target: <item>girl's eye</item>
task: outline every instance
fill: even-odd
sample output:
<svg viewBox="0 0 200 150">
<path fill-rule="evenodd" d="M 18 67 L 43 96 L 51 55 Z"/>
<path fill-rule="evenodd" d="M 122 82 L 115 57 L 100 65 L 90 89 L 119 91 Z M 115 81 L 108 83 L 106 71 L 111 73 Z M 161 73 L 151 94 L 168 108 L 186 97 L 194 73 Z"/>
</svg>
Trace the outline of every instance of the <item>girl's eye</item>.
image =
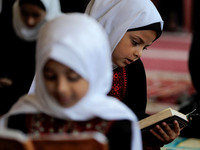
<svg viewBox="0 0 200 150">
<path fill-rule="evenodd" d="M 73 82 L 77 81 L 81 78 L 78 74 L 74 73 L 72 73 L 67 76 L 68 80 L 72 81 Z"/>
<path fill-rule="evenodd" d="M 54 75 L 50 73 L 44 73 L 44 78 L 47 80 L 52 80 L 50 81 L 56 80 L 56 75 Z"/>
<path fill-rule="evenodd" d="M 28 17 L 30 15 L 25 11 L 21 10 L 21 15 L 24 17 Z"/>
<path fill-rule="evenodd" d="M 38 14 L 33 14 L 32 15 L 34 18 L 38 18 L 42 15 Z"/>
<path fill-rule="evenodd" d="M 147 50 L 147 47 L 144 47 L 143 50 Z"/>
<path fill-rule="evenodd" d="M 139 43 L 134 40 L 132 40 L 132 44 L 133 46 L 137 46 Z"/>
</svg>

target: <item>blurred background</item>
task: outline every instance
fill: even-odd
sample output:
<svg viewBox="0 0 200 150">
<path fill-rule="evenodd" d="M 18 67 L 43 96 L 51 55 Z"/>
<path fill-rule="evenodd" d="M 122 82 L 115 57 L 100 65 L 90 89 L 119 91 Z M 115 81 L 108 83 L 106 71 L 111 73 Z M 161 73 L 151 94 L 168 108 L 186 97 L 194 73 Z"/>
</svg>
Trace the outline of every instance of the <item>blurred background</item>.
<svg viewBox="0 0 200 150">
<path fill-rule="evenodd" d="M 164 21 L 164 31 L 160 38 L 148 48 L 148 50 L 143 53 L 142 59 L 146 69 L 147 81 L 147 91 L 148 95 L 147 112 L 151 114 L 155 113 L 169 107 L 171 107 L 185 114 L 186 114 L 196 109 L 195 114 L 196 115 L 191 122 L 190 126 L 183 130 L 180 137 L 176 138 L 173 142 L 163 147 L 162 150 L 200 150 L 200 132 L 199 128 L 200 124 L 200 75 L 199 71 L 200 59 L 199 60 L 200 52 L 200 0 L 152 0 L 159 11 Z"/>
<path fill-rule="evenodd" d="M 196 93 L 196 90 L 193 85 L 189 69 L 189 57 L 193 35 L 194 30 L 196 22 L 196 18 L 200 19 L 198 10 L 200 5 L 198 0 L 174 0 L 176 1 L 168 0 L 152 0 L 156 6 L 160 13 L 164 21 L 164 31 L 160 38 L 148 48 L 148 50 L 143 53 L 142 59 L 146 68 L 148 89 L 148 102 L 147 111 L 150 113 L 154 113 L 159 111 L 167 107 L 171 107 L 177 110 L 179 110 L 182 104 L 189 100 L 192 95 Z M 196 68 L 199 64 L 195 64 Z"/>
</svg>

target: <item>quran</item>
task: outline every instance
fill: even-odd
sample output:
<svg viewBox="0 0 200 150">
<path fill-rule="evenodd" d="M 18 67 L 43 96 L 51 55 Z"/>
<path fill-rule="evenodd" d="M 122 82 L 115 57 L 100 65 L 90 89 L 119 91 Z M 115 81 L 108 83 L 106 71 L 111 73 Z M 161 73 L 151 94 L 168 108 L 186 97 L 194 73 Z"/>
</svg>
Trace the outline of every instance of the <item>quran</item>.
<svg viewBox="0 0 200 150">
<path fill-rule="evenodd" d="M 143 119 L 139 121 L 139 125 L 142 132 L 143 133 L 150 130 L 152 128 L 156 126 L 154 125 L 161 124 L 162 122 L 166 122 L 172 129 L 173 127 L 173 121 L 176 120 L 178 121 L 180 128 L 183 128 L 189 125 L 188 115 L 186 115 L 171 108 L 166 108 L 168 109 L 165 109 L 148 117 Z"/>
</svg>

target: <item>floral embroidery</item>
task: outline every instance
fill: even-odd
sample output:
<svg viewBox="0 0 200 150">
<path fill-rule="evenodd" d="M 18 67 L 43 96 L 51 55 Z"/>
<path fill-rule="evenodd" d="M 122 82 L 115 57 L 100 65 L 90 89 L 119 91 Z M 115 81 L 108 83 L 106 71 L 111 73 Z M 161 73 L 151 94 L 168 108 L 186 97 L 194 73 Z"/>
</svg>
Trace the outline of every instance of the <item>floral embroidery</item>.
<svg viewBox="0 0 200 150">
<path fill-rule="evenodd" d="M 45 114 L 28 114 L 27 119 L 27 124 L 28 132 L 33 134 L 36 135 L 40 135 L 48 133 L 74 133 L 86 131 L 98 131 L 104 134 L 106 134 L 113 122 L 114 121 L 109 121 L 103 120 L 99 118 L 95 118 L 88 121 L 68 121 L 55 118 L 53 118 Z"/>
<path fill-rule="evenodd" d="M 113 96 L 117 98 L 122 101 L 123 101 L 123 98 L 124 100 L 126 94 L 127 82 L 126 71 L 124 67 L 123 68 L 120 67 L 116 68 L 113 72 L 113 83 L 112 88 L 108 95 Z"/>
</svg>

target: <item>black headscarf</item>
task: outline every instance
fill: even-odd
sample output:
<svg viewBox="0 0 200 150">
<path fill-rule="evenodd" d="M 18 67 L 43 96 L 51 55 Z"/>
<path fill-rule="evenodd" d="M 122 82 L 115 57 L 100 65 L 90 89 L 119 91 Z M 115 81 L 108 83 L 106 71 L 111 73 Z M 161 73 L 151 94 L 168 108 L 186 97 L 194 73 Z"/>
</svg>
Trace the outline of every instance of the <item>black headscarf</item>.
<svg viewBox="0 0 200 150">
<path fill-rule="evenodd" d="M 158 23 L 155 23 L 141 27 L 131 29 L 127 30 L 130 31 L 145 30 L 152 30 L 156 31 L 157 35 L 154 41 L 160 37 L 162 33 L 161 26 L 160 22 L 156 22 Z"/>
<path fill-rule="evenodd" d="M 32 4 L 37 6 L 45 11 L 46 11 L 46 9 L 42 2 L 40 1 L 42 0 L 19 0 L 19 4 L 20 6 L 25 3 Z"/>
</svg>

